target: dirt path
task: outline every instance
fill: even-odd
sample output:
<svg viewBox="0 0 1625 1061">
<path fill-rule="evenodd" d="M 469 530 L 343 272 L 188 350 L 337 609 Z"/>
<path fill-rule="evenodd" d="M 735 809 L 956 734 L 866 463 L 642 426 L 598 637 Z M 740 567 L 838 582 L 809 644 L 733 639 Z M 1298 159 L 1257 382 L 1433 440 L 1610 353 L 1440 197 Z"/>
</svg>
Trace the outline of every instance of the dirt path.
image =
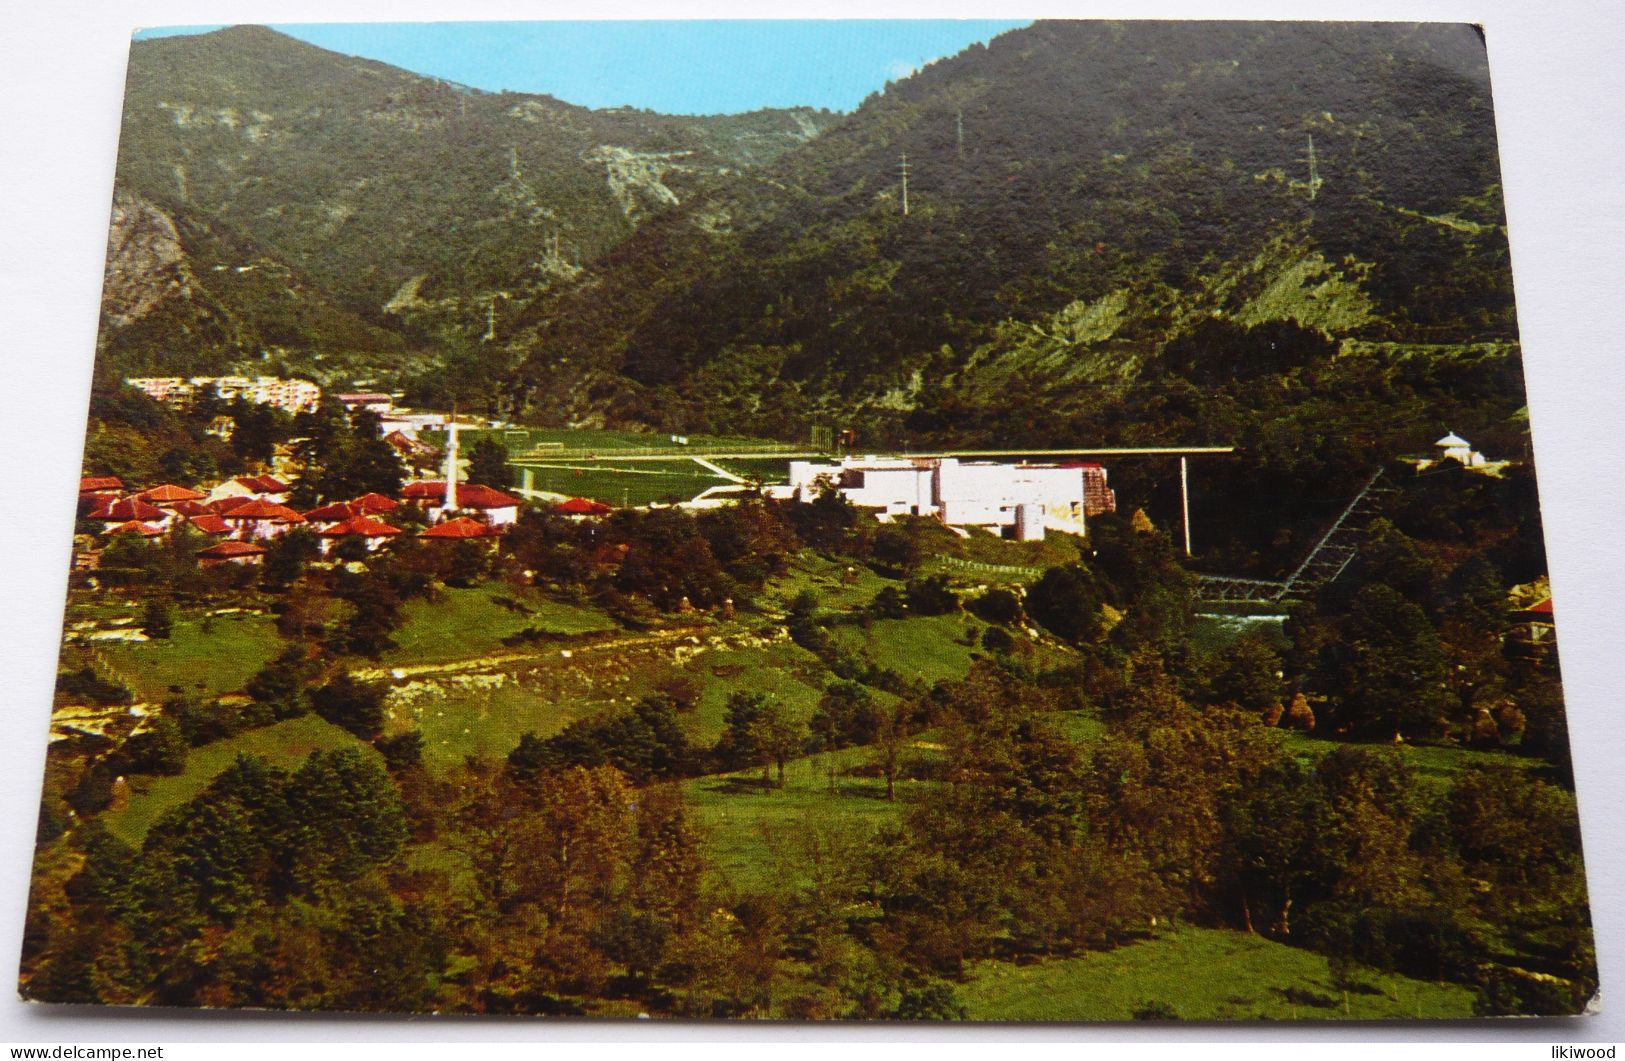
<svg viewBox="0 0 1625 1061">
<path fill-rule="evenodd" d="M 690 642 L 699 645 L 710 639 L 705 636 L 709 628 L 702 626 L 660 629 L 659 630 L 600 639 L 562 642 L 463 659 L 431 663 L 365 668 L 352 673 L 360 680 L 397 680 L 435 675 L 502 670 L 510 665 L 552 658 L 570 659 L 585 655 L 664 646 Z"/>
</svg>

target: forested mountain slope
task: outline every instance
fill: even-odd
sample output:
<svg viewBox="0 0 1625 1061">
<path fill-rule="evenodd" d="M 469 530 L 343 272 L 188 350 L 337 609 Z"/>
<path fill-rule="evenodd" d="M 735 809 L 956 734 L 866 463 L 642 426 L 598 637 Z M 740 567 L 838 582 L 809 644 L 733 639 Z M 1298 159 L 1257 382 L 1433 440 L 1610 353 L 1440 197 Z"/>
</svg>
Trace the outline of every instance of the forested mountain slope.
<svg viewBox="0 0 1625 1061">
<path fill-rule="evenodd" d="M 742 180 L 741 172 L 816 134 L 834 116 L 809 109 L 711 117 L 668 116 L 628 109 L 593 111 L 536 94 L 480 92 L 373 62 L 335 54 L 260 27 L 238 27 L 207 34 L 140 41 L 132 47 L 118 174 L 121 195 L 145 201 L 141 212 L 161 228 L 174 225 L 197 277 L 265 260 L 300 278 L 296 300 L 333 304 L 397 335 L 394 346 L 440 348 L 486 331 L 490 303 L 502 316 L 537 292 L 568 279 L 651 216 L 682 203 L 710 183 Z M 194 307 L 143 301 L 115 276 L 110 278 L 104 347 L 135 362 L 170 356 L 170 346 L 183 345 L 203 360 L 223 360 L 271 350 L 324 350 L 330 355 L 391 345 L 309 304 L 292 313 L 266 309 L 283 291 L 208 291 L 231 324 L 204 328 Z M 292 329 L 261 325 L 266 315 L 301 318 Z M 151 313 L 165 311 L 143 331 L 125 332 Z"/>
<path fill-rule="evenodd" d="M 940 62 L 870 98 L 855 114 L 766 167 L 764 181 L 715 189 L 644 226 L 576 281 L 533 307 L 512 346 L 528 359 L 523 393 L 561 415 L 677 426 L 801 432 L 813 419 L 855 418 L 883 436 L 955 432 L 941 414 L 1023 390 L 1063 413 L 1095 386 L 1137 379 L 1171 342 L 1215 321 L 1236 329 L 1283 321 L 1323 339 L 1431 345 L 1515 341 L 1493 122 L 1482 42 L 1470 27 L 1346 24 L 1040 23 Z M 902 211 L 901 165 L 908 156 L 908 214 Z"/>
</svg>

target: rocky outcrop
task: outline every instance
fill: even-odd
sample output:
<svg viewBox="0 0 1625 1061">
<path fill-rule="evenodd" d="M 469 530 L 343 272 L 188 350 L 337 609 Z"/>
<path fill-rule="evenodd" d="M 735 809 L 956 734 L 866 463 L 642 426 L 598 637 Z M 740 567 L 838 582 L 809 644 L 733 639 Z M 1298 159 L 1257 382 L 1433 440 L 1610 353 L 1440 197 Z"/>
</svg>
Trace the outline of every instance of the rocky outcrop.
<svg viewBox="0 0 1625 1061">
<path fill-rule="evenodd" d="M 142 319 L 167 299 L 187 296 L 195 283 L 173 219 L 153 204 L 121 188 L 115 195 L 110 224 L 102 300 L 104 328 L 116 331 Z"/>
</svg>

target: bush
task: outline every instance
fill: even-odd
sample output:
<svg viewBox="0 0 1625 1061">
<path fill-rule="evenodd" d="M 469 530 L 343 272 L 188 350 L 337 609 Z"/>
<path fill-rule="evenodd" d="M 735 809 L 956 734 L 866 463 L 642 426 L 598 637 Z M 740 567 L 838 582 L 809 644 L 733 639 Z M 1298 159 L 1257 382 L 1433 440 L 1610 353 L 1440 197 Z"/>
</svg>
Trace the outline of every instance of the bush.
<svg viewBox="0 0 1625 1061">
<path fill-rule="evenodd" d="M 911 580 L 906 584 L 905 594 L 908 610 L 916 614 L 926 616 L 950 614 L 960 609 L 958 598 L 950 588 L 946 575 L 937 575 L 922 579 Z"/>
<path fill-rule="evenodd" d="M 173 619 L 171 610 L 168 604 L 160 598 L 151 598 L 146 604 L 143 611 L 141 630 L 151 639 L 167 639 L 171 636 Z"/>
<path fill-rule="evenodd" d="M 189 745 L 196 747 L 231 737 L 251 727 L 249 718 L 244 712 L 216 702 L 205 704 L 190 698 L 181 697 L 166 701 L 162 709 L 165 716 L 173 720 Z"/>
<path fill-rule="evenodd" d="M 1022 610 L 1021 601 L 1014 592 L 1000 588 L 992 588 L 970 601 L 968 608 L 973 614 L 987 622 L 1005 625 L 1013 625 L 1020 621 Z"/>
<path fill-rule="evenodd" d="M 381 732 L 385 717 L 383 704 L 386 693 L 384 685 L 356 681 L 346 672 L 312 693 L 310 697 L 312 708 L 321 717 L 365 740 L 371 740 Z"/>
<path fill-rule="evenodd" d="M 94 815 L 107 807 L 112 799 L 112 786 L 115 774 L 106 761 L 91 764 L 63 799 L 81 819 Z"/>
<path fill-rule="evenodd" d="M 388 770 L 393 773 L 418 765 L 422 760 L 423 739 L 420 731 L 413 730 L 389 737 L 380 737 L 373 745 L 381 754 Z"/>
<path fill-rule="evenodd" d="M 290 645 L 249 680 L 244 690 L 254 701 L 268 708 L 278 721 L 301 716 L 309 711 L 307 684 L 315 671 L 304 648 L 298 645 Z"/>
<path fill-rule="evenodd" d="M 1100 600 L 1091 576 L 1078 565 L 1049 568 L 1031 588 L 1027 598 L 1027 610 L 1035 620 L 1058 637 L 1074 643 L 1081 643 L 1094 640 L 1100 629 Z"/>
<path fill-rule="evenodd" d="M 1486 952 L 1483 943 L 1449 911 L 1435 906 L 1403 910 L 1388 908 L 1355 909 L 1331 903 L 1311 907 L 1294 923 L 1294 940 L 1323 953 L 1351 958 L 1371 966 L 1426 980 L 1463 982 L 1471 978 Z"/>
<path fill-rule="evenodd" d="M 1013 649 L 1015 642 L 1013 637 L 1003 628 L 996 626 L 990 626 L 983 631 L 981 640 L 982 646 L 988 651 L 1000 654 L 1007 653 Z"/>
<path fill-rule="evenodd" d="M 871 611 L 880 618 L 897 619 L 905 618 L 907 611 L 907 602 L 902 592 L 896 586 L 886 586 L 877 593 L 870 606 Z"/>
<path fill-rule="evenodd" d="M 65 671 L 58 674 L 57 689 L 59 693 L 72 697 L 79 697 L 101 705 L 125 705 L 134 701 L 130 690 L 122 684 L 100 678 L 90 666 L 76 671 Z"/>
<path fill-rule="evenodd" d="M 1172 1021 L 1181 1019 L 1179 1012 L 1170 1003 L 1159 1000 L 1147 1000 L 1136 1004 L 1131 1011 L 1132 1018 L 1137 1021 Z"/>
<path fill-rule="evenodd" d="M 920 986 L 905 988 L 893 1016 L 897 1019 L 920 1021 L 966 1020 L 968 1012 L 951 985 L 941 981 L 931 981 Z"/>
<path fill-rule="evenodd" d="M 176 722 L 160 714 L 148 728 L 129 737 L 114 757 L 113 768 L 128 774 L 150 774 L 175 775 L 183 771 L 190 746 Z"/>
</svg>

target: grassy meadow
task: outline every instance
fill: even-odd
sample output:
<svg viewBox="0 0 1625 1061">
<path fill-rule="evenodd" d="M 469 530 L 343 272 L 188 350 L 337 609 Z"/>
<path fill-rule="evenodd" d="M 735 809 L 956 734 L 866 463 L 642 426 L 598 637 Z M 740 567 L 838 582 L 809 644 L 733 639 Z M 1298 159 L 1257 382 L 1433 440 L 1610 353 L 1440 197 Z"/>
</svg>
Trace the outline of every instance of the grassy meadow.
<svg viewBox="0 0 1625 1061">
<path fill-rule="evenodd" d="M 1150 938 L 1111 950 L 1024 965 L 987 961 L 976 964 L 958 991 L 972 1020 L 1045 1021 L 1064 1013 L 1069 1019 L 1127 1021 L 1150 1005 L 1166 1005 L 1181 1020 L 1386 1020 L 1471 1017 L 1474 993 L 1461 985 L 1433 983 L 1364 968 L 1355 971 L 1346 993 L 1335 983 L 1324 956 L 1237 931 L 1184 926 L 1156 931 Z"/>
<path fill-rule="evenodd" d="M 279 650 L 273 619 L 267 616 L 242 613 L 223 616 L 176 618 L 169 638 L 135 642 L 102 642 L 79 652 L 88 655 L 129 688 L 137 701 L 157 702 L 181 694 L 207 697 L 236 692 Z"/>
<path fill-rule="evenodd" d="M 122 810 L 110 809 L 103 817 L 110 831 L 138 848 L 150 827 L 168 810 L 195 797 L 241 755 L 256 755 L 285 770 L 297 769 L 312 752 L 359 746 L 370 757 L 378 754 L 344 730 L 312 714 L 256 729 L 191 750 L 182 774 L 131 778 L 128 805 Z"/>
</svg>

